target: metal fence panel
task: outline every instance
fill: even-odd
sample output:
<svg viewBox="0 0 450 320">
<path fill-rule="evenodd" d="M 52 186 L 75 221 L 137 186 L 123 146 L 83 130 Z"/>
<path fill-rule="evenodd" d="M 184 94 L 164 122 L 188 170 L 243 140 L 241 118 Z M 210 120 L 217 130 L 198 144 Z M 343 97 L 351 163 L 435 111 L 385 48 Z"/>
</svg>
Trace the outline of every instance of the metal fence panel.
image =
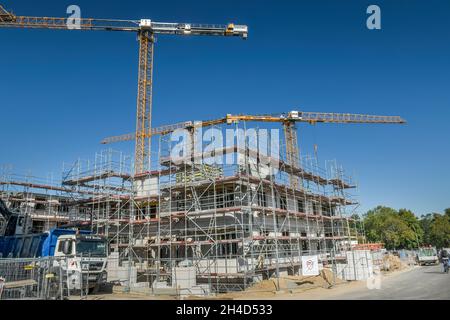
<svg viewBox="0 0 450 320">
<path fill-rule="evenodd" d="M 0 280 L 0 300 L 28 300 L 26 299 L 41 300 L 64 299 L 68 297 L 69 293 L 67 289 L 67 273 L 59 265 L 62 259 L 53 257 L 45 257 L 47 258 L 13 259 L 0 259 L 0 278 L 4 280 Z"/>
</svg>

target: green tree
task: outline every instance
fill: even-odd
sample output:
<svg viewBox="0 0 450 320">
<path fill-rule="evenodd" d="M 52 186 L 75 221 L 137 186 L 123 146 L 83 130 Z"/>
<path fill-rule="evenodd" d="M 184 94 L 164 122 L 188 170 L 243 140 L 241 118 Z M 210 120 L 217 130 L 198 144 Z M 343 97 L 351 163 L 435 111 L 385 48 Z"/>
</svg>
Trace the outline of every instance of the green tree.
<svg viewBox="0 0 450 320">
<path fill-rule="evenodd" d="M 403 209 L 398 212 L 394 209 L 382 206 L 379 206 L 367 212 L 364 219 L 364 223 L 367 239 L 371 242 L 383 242 L 387 249 L 396 249 L 407 248 L 409 249 L 417 247 L 417 237 L 423 237 L 423 230 L 418 220 L 410 210 Z"/>
<path fill-rule="evenodd" d="M 420 246 L 420 245 L 423 241 L 424 236 L 424 232 L 421 224 L 419 219 L 417 217 L 412 211 L 405 209 L 401 209 L 397 212 L 402 221 L 404 221 L 408 226 L 414 233 L 414 239 L 413 243 L 410 243 L 410 239 L 404 239 L 406 248 L 414 248 Z"/>
<path fill-rule="evenodd" d="M 450 208 L 446 208 L 448 209 L 445 209 L 444 213 L 446 214 L 444 215 L 450 216 Z"/>
<path fill-rule="evenodd" d="M 430 233 L 431 227 L 433 223 L 434 219 L 434 214 L 428 213 L 430 214 L 424 215 L 422 215 L 420 221 L 421 227 L 424 233 L 422 243 L 426 245 L 428 245 L 432 244 L 432 241 L 430 237 Z"/>
<path fill-rule="evenodd" d="M 361 230 L 361 218 L 358 214 L 354 214 L 350 216 L 350 220 L 351 219 L 349 223 L 350 230 L 350 234 L 353 236 L 358 236 Z M 363 239 L 361 239 L 361 242 L 362 242 Z M 360 239 L 358 239 L 358 243 L 359 241 Z"/>
<path fill-rule="evenodd" d="M 439 248 L 446 247 L 450 247 L 450 216 L 446 214 L 442 215 L 435 215 L 433 220 L 430 226 L 429 235 L 430 240 L 433 245 Z"/>
</svg>

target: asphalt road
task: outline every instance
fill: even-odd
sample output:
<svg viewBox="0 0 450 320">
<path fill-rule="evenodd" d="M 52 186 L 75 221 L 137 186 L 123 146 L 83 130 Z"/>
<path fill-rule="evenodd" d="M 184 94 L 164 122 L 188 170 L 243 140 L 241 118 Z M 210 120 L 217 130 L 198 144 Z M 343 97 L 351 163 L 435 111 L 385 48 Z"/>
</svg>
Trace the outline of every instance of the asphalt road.
<svg viewBox="0 0 450 320">
<path fill-rule="evenodd" d="M 368 289 L 367 286 L 362 286 L 348 290 L 343 291 L 337 290 L 335 294 L 325 297 L 325 299 L 360 300 L 371 300 L 375 299 L 380 300 L 405 299 L 412 300 L 435 299 L 441 299 L 450 300 L 450 274 L 444 274 L 441 265 L 429 266 L 418 267 L 408 271 L 381 278 L 381 289 Z"/>
</svg>

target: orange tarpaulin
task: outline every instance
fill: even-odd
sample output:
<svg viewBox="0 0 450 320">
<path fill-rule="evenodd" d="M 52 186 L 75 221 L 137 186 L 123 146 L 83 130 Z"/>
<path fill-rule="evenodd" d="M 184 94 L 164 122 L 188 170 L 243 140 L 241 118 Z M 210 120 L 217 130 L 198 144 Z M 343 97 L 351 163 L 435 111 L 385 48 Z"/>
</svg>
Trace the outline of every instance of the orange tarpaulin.
<svg viewBox="0 0 450 320">
<path fill-rule="evenodd" d="M 353 249 L 358 250 L 367 250 L 376 251 L 384 248 L 384 244 L 382 243 L 369 243 L 365 244 L 358 244 L 353 246 Z"/>
</svg>

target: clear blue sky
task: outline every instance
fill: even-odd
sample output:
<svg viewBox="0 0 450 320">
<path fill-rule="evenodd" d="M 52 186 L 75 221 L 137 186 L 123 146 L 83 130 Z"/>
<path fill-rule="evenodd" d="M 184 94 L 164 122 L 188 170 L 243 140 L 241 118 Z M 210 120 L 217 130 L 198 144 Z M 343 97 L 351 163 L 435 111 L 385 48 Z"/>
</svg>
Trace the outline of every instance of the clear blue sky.
<svg viewBox="0 0 450 320">
<path fill-rule="evenodd" d="M 194 119 L 208 119 L 222 116 L 226 113 L 273 113 L 293 110 L 400 115 L 409 121 L 407 126 L 375 125 L 302 125 L 299 130 L 301 145 L 305 153 L 312 152 L 314 143 L 319 144 L 319 160 L 336 159 L 349 171 L 355 174 L 360 186 L 359 195 L 363 210 L 382 204 L 398 208 L 410 208 L 418 215 L 450 207 L 450 125 L 450 2 L 445 0 L 371 1 L 128 1 L 88 0 L 68 1 L 1 0 L 2 4 L 19 15 L 64 16 L 68 4 L 79 4 L 84 17 L 129 19 L 149 18 L 156 21 L 214 23 L 234 22 L 250 25 L 249 40 L 191 37 L 158 37 L 155 69 L 154 126 Z M 50 172 L 59 173 L 63 161 L 73 161 L 79 156 L 88 158 L 103 147 L 98 143 L 103 137 L 134 131 L 137 72 L 137 44 L 135 35 L 126 33 L 0 29 L 0 111 L 0 164 L 14 164 L 16 172 L 31 170 L 36 175 L 45 176 Z M 377 3 L 382 9 L 382 31 L 369 31 L 366 27 L 366 7 Z M 132 143 L 114 146 L 132 151 Z"/>
</svg>

